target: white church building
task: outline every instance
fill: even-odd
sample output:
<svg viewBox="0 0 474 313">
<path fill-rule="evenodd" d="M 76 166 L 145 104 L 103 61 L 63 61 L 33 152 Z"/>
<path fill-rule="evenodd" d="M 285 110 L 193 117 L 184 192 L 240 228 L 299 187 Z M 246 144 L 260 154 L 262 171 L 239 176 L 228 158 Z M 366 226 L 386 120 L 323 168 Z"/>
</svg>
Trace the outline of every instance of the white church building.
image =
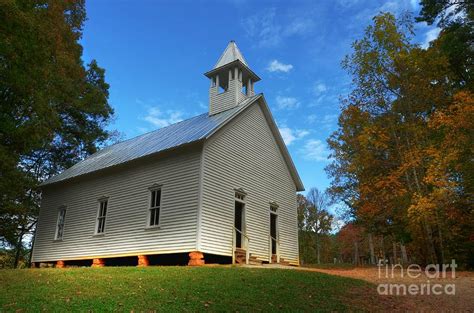
<svg viewBox="0 0 474 313">
<path fill-rule="evenodd" d="M 212 81 L 209 91 L 209 112 L 104 148 L 42 184 L 42 200 L 38 224 L 33 246 L 32 261 L 35 266 L 54 265 L 58 267 L 81 265 L 101 266 L 127 264 L 144 266 L 158 264 L 249 263 L 253 264 L 276 263 L 299 265 L 296 192 L 305 190 L 263 95 L 254 93 L 254 84 L 261 80 L 250 68 L 235 43 L 231 41 L 213 69 L 204 74 Z"/>
</svg>

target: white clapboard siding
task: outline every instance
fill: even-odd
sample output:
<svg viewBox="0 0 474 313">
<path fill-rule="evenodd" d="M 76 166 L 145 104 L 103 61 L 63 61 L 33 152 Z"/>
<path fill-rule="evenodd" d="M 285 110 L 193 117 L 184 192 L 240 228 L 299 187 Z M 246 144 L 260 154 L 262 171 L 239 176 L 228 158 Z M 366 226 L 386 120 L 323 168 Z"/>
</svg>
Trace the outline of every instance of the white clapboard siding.
<svg viewBox="0 0 474 313">
<path fill-rule="evenodd" d="M 232 237 L 234 218 L 234 188 L 243 188 L 246 193 L 246 225 L 247 233 L 250 238 L 250 253 L 263 260 L 269 260 L 270 208 L 270 202 L 274 201 L 279 205 L 278 212 L 278 224 L 280 243 L 280 256 L 294 264 L 298 264 L 298 243 L 296 197 L 296 187 L 269 126 L 266 120 L 260 105 L 256 103 L 252 105 L 212 137 L 204 146 L 204 150 L 201 221 L 199 249 L 204 252 L 222 255 L 232 255 Z"/>
<path fill-rule="evenodd" d="M 218 86 L 211 87 L 209 92 L 210 100 L 210 113 L 213 114 L 219 113 L 234 107 L 239 103 L 247 99 L 246 95 L 242 93 L 242 82 L 237 79 L 233 79 L 229 81 L 228 89 L 223 92 L 219 92 Z"/>
<path fill-rule="evenodd" d="M 149 254 L 188 252 L 196 249 L 196 228 L 198 201 L 200 168 L 202 145 L 184 149 L 180 149 L 178 153 L 169 152 L 166 156 L 160 155 L 150 157 L 145 160 L 138 160 L 114 170 L 107 171 L 67 183 L 54 184 L 45 187 L 42 202 L 33 253 L 33 262 L 82 259 L 94 256 L 101 257 L 139 254 L 143 252 Z M 148 188 L 155 184 L 162 184 L 162 199 L 159 229 L 146 229 L 150 192 Z M 99 198 L 108 196 L 108 208 L 104 236 L 94 236 Z M 64 205 L 67 207 L 63 239 L 62 241 L 54 241 L 58 208 Z"/>
</svg>

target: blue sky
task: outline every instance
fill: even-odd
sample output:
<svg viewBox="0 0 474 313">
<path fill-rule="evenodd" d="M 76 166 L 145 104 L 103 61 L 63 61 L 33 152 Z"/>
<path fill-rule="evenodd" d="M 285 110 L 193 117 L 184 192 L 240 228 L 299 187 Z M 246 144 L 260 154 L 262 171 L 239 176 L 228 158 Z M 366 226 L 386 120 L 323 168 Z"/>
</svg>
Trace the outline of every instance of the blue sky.
<svg viewBox="0 0 474 313">
<path fill-rule="evenodd" d="M 364 29 L 378 12 L 387 11 L 397 14 L 407 10 L 418 14 L 419 8 L 416 0 L 383 1 L 367 0 L 279 1 L 274 2 L 238 0 L 226 1 L 133 1 L 89 0 L 87 4 L 87 20 L 82 41 L 85 62 L 95 59 L 106 69 L 106 79 L 110 86 L 110 102 L 117 116 L 109 128 L 120 131 L 124 140 L 207 111 L 209 81 L 203 74 L 212 68 L 230 40 L 235 40 L 250 66 L 262 79 L 255 87 L 255 92 L 263 92 L 275 118 L 307 190 L 312 186 L 324 190 L 330 183 L 323 168 L 328 164 L 326 138 L 336 129 L 339 110 L 339 97 L 348 93 L 351 87 L 350 78 L 340 67 L 341 59 L 351 51 L 351 43 L 362 36 Z M 418 23 L 416 39 L 422 46 L 437 37 L 438 29 Z"/>
</svg>

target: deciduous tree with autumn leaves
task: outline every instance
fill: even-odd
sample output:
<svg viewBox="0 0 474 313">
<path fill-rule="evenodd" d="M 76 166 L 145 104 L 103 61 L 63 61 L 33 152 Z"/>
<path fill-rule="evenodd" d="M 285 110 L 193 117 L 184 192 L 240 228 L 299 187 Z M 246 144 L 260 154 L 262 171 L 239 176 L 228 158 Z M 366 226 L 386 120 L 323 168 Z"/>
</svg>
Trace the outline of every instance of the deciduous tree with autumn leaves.
<svg viewBox="0 0 474 313">
<path fill-rule="evenodd" d="M 474 267 L 473 143 L 474 139 L 473 48 L 473 5 L 466 2 L 451 6 L 447 1 L 424 0 L 419 22 L 438 23 L 442 30 L 439 37 L 425 49 L 413 42 L 413 19 L 409 14 L 396 18 L 390 13 L 380 13 L 367 28 L 363 38 L 354 42 L 353 51 L 343 62 L 343 66 L 353 77 L 353 91 L 343 100 L 338 130 L 327 140 L 332 152 L 333 161 L 326 169 L 332 179 L 331 194 L 345 205 L 356 223 L 369 235 L 388 236 L 409 249 L 411 260 L 423 263 L 445 263 L 453 258 L 466 267 Z"/>
</svg>

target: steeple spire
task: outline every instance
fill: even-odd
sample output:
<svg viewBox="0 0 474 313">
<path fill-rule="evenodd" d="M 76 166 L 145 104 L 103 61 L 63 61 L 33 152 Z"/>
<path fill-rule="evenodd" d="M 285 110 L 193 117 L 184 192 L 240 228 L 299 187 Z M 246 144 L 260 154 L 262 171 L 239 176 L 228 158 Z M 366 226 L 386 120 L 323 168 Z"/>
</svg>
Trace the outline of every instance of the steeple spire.
<svg viewBox="0 0 474 313">
<path fill-rule="evenodd" d="M 244 65 L 248 67 L 248 65 L 236 44 L 235 41 L 231 40 L 227 46 L 223 53 L 214 67 L 214 69 L 218 68 L 232 62 L 237 60 L 241 61 Z"/>
<path fill-rule="evenodd" d="M 234 41 L 231 40 L 217 62 L 213 69 L 205 74 L 211 81 L 211 85 L 209 93 L 209 115 L 213 115 L 232 108 L 239 105 L 239 103 L 249 97 L 254 95 L 254 83 L 261 80 L 249 67 L 245 59 Z"/>
</svg>

